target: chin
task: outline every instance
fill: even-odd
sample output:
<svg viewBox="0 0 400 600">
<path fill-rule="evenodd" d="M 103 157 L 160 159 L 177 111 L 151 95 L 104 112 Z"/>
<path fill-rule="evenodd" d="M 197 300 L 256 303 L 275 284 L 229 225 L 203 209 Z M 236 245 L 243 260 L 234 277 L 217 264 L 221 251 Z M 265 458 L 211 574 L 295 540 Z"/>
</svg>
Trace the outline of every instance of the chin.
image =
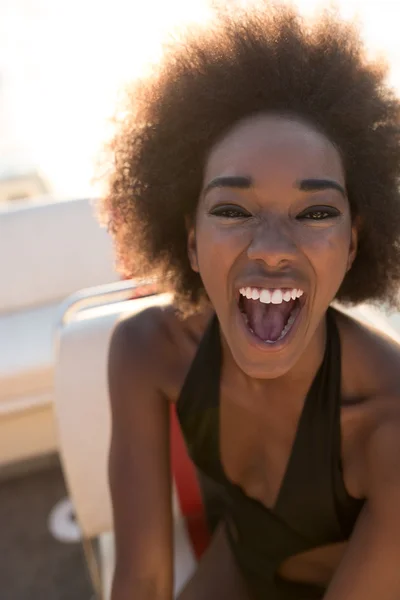
<svg viewBox="0 0 400 600">
<path fill-rule="evenodd" d="M 294 347 L 290 353 L 289 351 L 283 355 L 265 356 L 256 355 L 251 351 L 247 351 L 243 348 L 238 349 L 232 344 L 230 348 L 233 358 L 240 369 L 244 373 L 249 377 L 255 379 L 277 379 L 286 375 L 295 365 L 301 356 L 302 352 L 300 347 L 296 353 Z"/>
</svg>

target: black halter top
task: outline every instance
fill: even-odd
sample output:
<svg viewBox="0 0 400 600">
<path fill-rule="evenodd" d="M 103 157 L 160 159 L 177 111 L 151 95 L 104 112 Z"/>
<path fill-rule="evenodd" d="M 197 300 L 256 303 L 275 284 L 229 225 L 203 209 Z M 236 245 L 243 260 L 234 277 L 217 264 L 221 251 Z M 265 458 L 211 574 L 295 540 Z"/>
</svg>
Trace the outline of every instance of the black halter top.
<svg viewBox="0 0 400 600">
<path fill-rule="evenodd" d="M 340 395 L 341 385 L 341 356 L 340 341 L 333 310 L 329 309 L 327 316 L 327 332 L 324 358 L 306 397 L 286 471 L 275 506 L 269 510 L 260 502 L 249 497 L 226 477 L 220 459 L 219 428 L 219 391 L 222 354 L 218 319 L 214 316 L 204 335 L 183 386 L 177 405 L 177 413 L 189 454 L 197 469 L 207 516 L 212 529 L 220 519 L 224 519 L 231 548 L 248 585 L 251 597 L 257 600 L 310 600 L 322 598 L 325 590 L 319 586 L 289 582 L 277 575 L 278 566 L 288 558 L 316 547 L 348 540 L 364 501 L 352 498 L 345 489 L 341 465 Z"/>
</svg>

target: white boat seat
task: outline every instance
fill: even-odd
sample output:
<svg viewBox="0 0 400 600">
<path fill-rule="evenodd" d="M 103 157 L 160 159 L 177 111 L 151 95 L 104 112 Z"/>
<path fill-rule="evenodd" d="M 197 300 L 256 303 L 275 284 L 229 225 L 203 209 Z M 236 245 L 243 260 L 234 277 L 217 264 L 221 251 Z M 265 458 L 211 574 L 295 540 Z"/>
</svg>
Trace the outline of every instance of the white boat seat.
<svg viewBox="0 0 400 600">
<path fill-rule="evenodd" d="M 118 320 L 150 305 L 163 304 L 170 299 L 166 294 L 122 302 L 88 310 L 78 315 L 60 329 L 55 377 L 55 413 L 57 425 L 59 449 L 68 489 L 84 539 L 99 537 L 100 541 L 101 573 L 103 597 L 108 600 L 114 564 L 113 527 L 110 495 L 108 485 L 107 465 L 110 436 L 110 417 L 107 378 L 108 349 L 112 332 Z M 196 559 L 177 500 L 177 494 L 174 488 L 175 590 L 176 594 L 195 569 Z"/>
<path fill-rule="evenodd" d="M 0 298 L 0 313 L 7 313 L 53 303 L 81 289 L 115 281 L 119 279 L 114 267 L 112 243 L 105 229 L 101 228 L 96 219 L 92 203 L 86 199 L 71 200 L 58 202 L 48 199 L 40 202 L 24 201 L 7 205 L 6 209 L 0 208 L 0 271 L 1 275 Z"/>
<path fill-rule="evenodd" d="M 0 271 L 1 275 L 0 298 L 0 466 L 57 451 L 52 407 L 55 352 L 54 347 L 54 331 L 60 317 L 60 306 L 66 297 L 84 288 L 117 282 L 119 277 L 115 269 L 111 239 L 97 222 L 92 202 L 86 198 L 58 202 L 48 198 L 36 201 L 31 200 L 4 204 L 0 207 Z"/>
<path fill-rule="evenodd" d="M 112 529 L 112 521 L 106 468 L 110 433 L 110 420 L 107 375 L 108 352 L 111 335 L 118 320 L 147 306 L 164 303 L 168 300 L 168 295 L 155 296 L 117 303 L 85 311 L 61 328 L 56 345 L 57 350 L 54 383 L 55 388 L 54 403 L 58 434 L 60 456 L 71 495 L 84 535 L 89 538 Z"/>
<path fill-rule="evenodd" d="M 38 395 L 53 389 L 54 348 L 54 330 L 60 314 L 60 302 L 41 307 L 9 314 L 0 314 L 0 410 L 3 403 L 12 401 L 19 397 L 25 397 Z"/>
</svg>

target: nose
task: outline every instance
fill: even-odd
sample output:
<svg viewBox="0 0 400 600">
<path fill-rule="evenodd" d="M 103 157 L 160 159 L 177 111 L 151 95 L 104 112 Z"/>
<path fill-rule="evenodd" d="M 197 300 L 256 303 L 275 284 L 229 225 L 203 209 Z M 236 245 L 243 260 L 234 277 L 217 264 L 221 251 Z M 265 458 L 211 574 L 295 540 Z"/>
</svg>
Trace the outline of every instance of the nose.
<svg viewBox="0 0 400 600">
<path fill-rule="evenodd" d="M 280 267 L 293 262 L 296 258 L 298 254 L 298 248 L 293 233 L 288 225 L 283 223 L 281 219 L 275 219 L 272 221 L 260 223 L 255 230 L 250 244 L 247 250 L 248 259 L 256 261 L 261 261 L 271 268 Z"/>
</svg>

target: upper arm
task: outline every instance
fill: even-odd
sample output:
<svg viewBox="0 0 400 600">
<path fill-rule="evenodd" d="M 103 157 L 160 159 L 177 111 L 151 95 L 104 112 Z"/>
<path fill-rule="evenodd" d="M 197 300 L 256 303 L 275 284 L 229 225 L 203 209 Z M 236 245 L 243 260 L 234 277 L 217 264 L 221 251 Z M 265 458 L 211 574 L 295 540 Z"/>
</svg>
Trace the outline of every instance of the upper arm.
<svg viewBox="0 0 400 600">
<path fill-rule="evenodd" d="M 388 411 L 384 417 L 376 422 L 365 443 L 365 482 L 366 502 L 351 538 L 348 548 L 328 590 L 324 600 L 390 600 L 398 600 L 400 596 L 400 426 L 399 411 L 396 406 L 394 411 Z M 395 405 L 400 404 L 396 398 Z"/>
<path fill-rule="evenodd" d="M 109 478 L 113 507 L 116 550 L 116 581 L 118 585 L 135 586 L 135 590 L 130 589 L 130 595 L 141 586 L 153 589 L 151 597 L 166 599 L 172 598 L 172 539 L 171 494 L 169 451 L 169 414 L 168 401 L 163 395 L 157 370 L 157 362 L 151 354 L 152 342 L 156 341 L 154 331 L 143 326 L 143 318 L 139 316 L 121 323 L 117 327 L 112 338 L 109 357 L 109 386 L 112 420 L 112 431 L 109 461 Z"/>
</svg>

